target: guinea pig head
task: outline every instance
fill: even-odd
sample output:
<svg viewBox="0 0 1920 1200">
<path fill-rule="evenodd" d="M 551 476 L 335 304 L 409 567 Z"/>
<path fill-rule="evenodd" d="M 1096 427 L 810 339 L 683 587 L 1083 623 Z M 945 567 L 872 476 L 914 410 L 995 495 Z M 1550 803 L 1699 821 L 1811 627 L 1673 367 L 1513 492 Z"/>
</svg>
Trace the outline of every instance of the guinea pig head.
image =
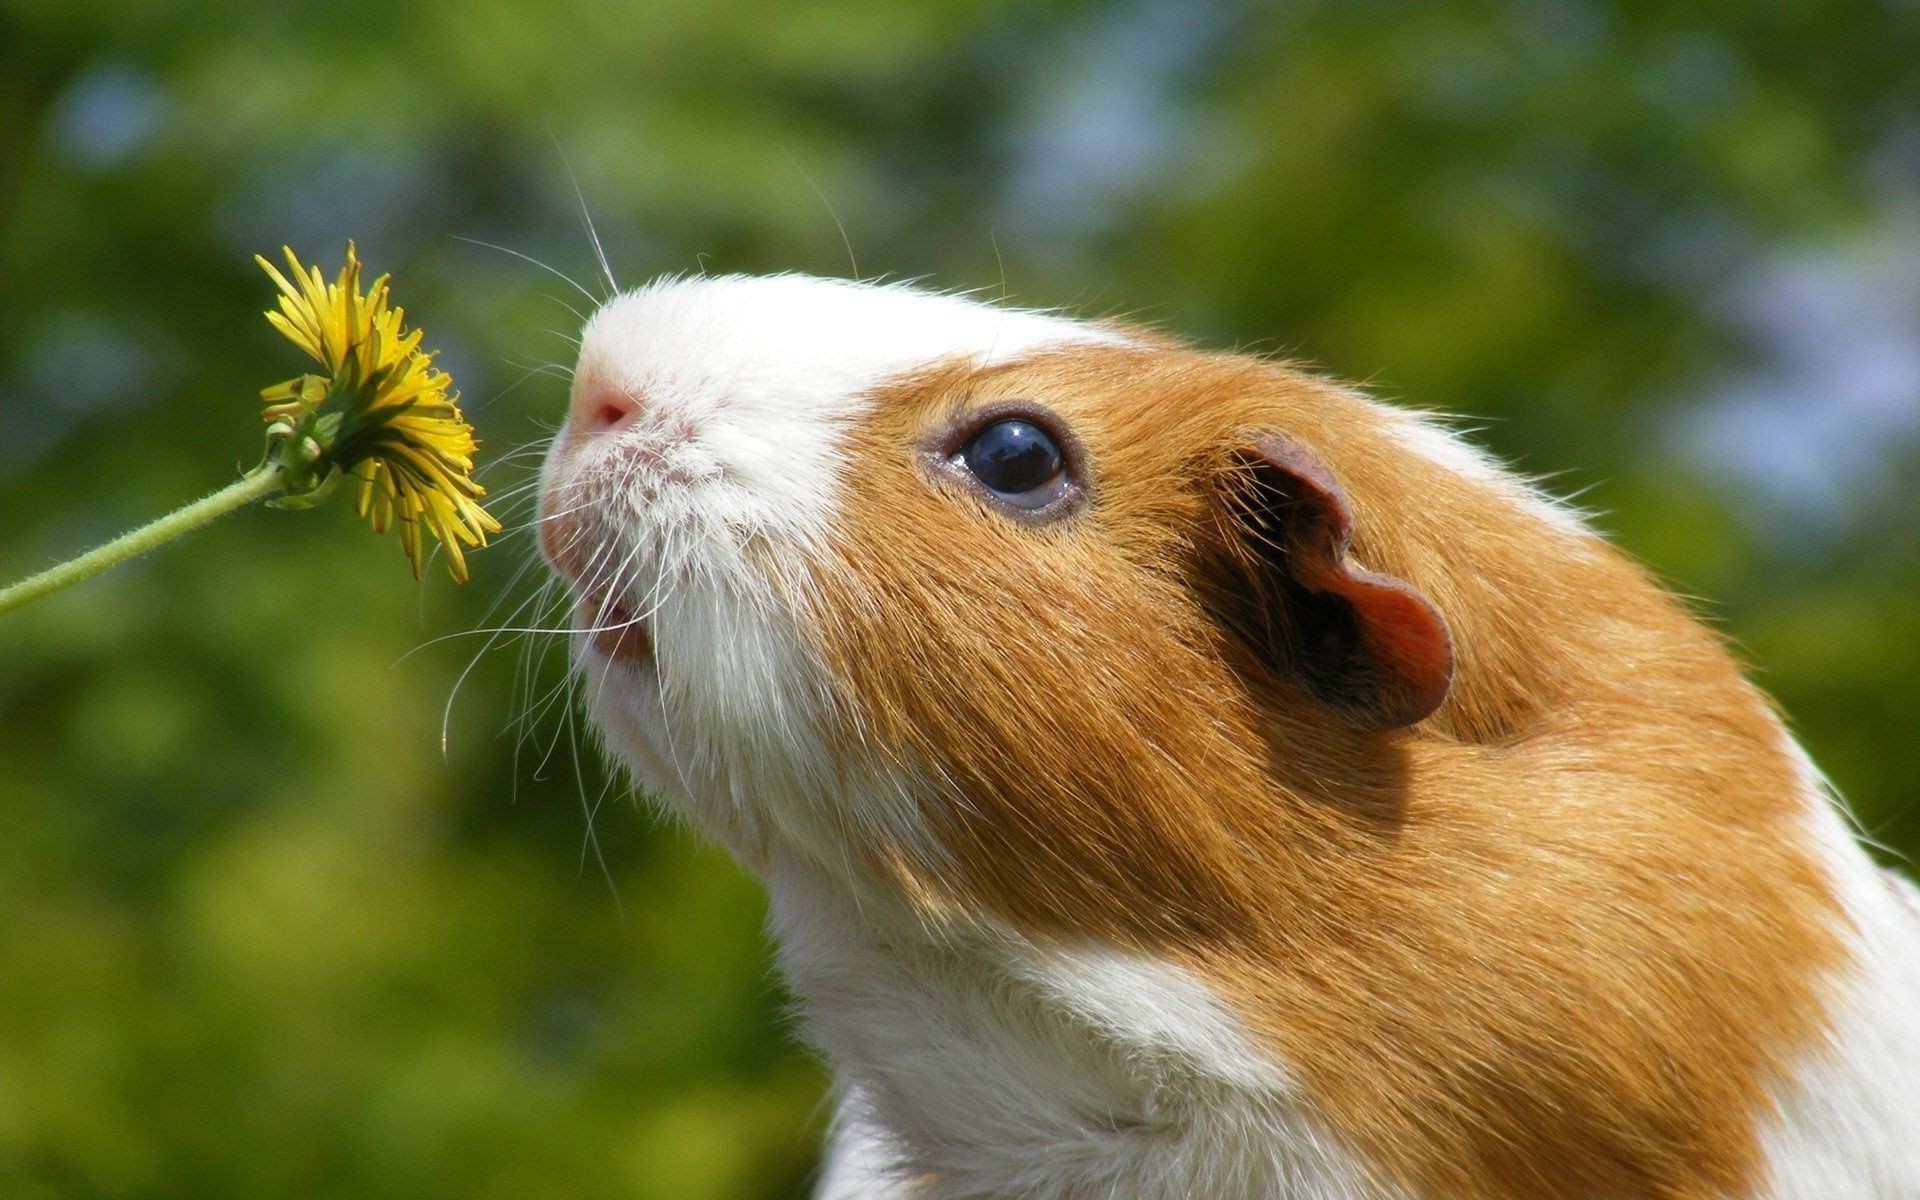
<svg viewBox="0 0 1920 1200">
<path fill-rule="evenodd" d="M 568 419 L 553 441 L 543 473 L 539 525 L 542 550 L 575 596 L 576 652 L 594 725 L 647 789 L 754 863 L 774 844 L 843 860 L 854 847 L 905 840 L 921 825 L 902 795 L 890 803 L 852 774 L 859 765 L 846 742 L 848 689 L 829 669 L 814 615 L 847 581 L 835 564 L 848 480 L 865 468 L 851 457 L 850 436 L 872 407 L 876 389 L 938 362 L 988 363 L 1020 356 L 1035 346 L 1112 339 L 1116 335 L 1050 317 L 1009 312 L 907 289 L 786 276 L 664 280 L 618 297 L 599 310 L 585 327 Z"/>
<path fill-rule="evenodd" d="M 1171 931 L 1225 933 L 1263 882 L 1237 876 L 1249 845 L 1246 808 L 1221 801 L 1337 784 L 1375 815 L 1394 805 L 1396 740 L 1444 700 L 1454 666 L 1447 623 L 1432 598 L 1364 556 L 1368 532 L 1335 457 L 1404 454 L 1370 403 L 1269 363 L 1192 352 L 1152 336 L 896 288 L 779 276 L 665 281 L 614 300 L 587 325 L 570 414 L 546 465 L 541 544 L 574 589 L 594 722 L 643 783 L 753 863 L 774 845 L 898 876 L 918 894 L 992 908 L 997 916 L 1112 936 L 1113 897 Z M 1274 838 L 1270 810 L 1257 842 Z"/>
</svg>

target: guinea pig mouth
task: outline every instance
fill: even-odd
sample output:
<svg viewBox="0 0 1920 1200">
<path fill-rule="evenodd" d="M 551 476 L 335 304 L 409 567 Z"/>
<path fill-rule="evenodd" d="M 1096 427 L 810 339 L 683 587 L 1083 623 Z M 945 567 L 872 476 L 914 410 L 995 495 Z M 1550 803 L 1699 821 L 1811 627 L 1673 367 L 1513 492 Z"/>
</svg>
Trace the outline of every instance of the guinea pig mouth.
<svg viewBox="0 0 1920 1200">
<path fill-rule="evenodd" d="M 576 628 L 586 636 L 595 650 L 610 660 L 631 665 L 639 665 L 652 660 L 652 645 L 643 620 L 611 597 L 581 597 L 576 605 Z"/>
</svg>

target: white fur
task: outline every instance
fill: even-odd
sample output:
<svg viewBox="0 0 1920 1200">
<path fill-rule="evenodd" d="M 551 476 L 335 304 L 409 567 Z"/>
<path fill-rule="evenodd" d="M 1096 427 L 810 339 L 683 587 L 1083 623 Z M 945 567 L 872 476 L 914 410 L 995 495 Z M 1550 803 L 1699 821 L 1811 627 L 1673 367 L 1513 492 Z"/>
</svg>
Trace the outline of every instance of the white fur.
<svg viewBox="0 0 1920 1200">
<path fill-rule="evenodd" d="M 818 1182 L 813 1193 L 814 1200 L 892 1200 L 895 1196 L 904 1199 L 911 1194 L 911 1184 L 897 1172 L 898 1151 L 890 1140 L 866 1114 L 866 1104 L 854 1091 L 843 1097 L 830 1132 Z"/>
<path fill-rule="evenodd" d="M 1911 885 L 1876 867 L 1860 847 L 1827 783 L 1796 746 L 1803 768 L 1812 835 L 1842 901 L 1849 927 L 1844 930 L 1852 961 L 1832 983 L 1833 1027 L 1829 1041 L 1774 1090 L 1779 1113 L 1763 1138 L 1772 1177 L 1768 1200 L 1904 1200 L 1920 1196 L 1920 906 L 1915 906 Z"/>
<path fill-rule="evenodd" d="M 1525 481 L 1483 449 L 1447 427 L 1433 414 L 1376 403 L 1376 408 L 1393 422 L 1402 443 L 1437 465 L 1504 496 L 1554 529 L 1581 539 L 1595 537 L 1578 507 Z"/>
<path fill-rule="evenodd" d="M 1396 1194 L 1370 1177 L 1305 1108 L 1283 1069 L 1259 1051 L 1226 1007 L 1198 980 L 1175 966 L 1096 946 L 1042 947 L 1008 930 L 972 925 L 933 931 L 898 910 L 855 907 L 840 881 L 776 857 L 766 871 L 783 970 L 799 998 L 807 1034 L 834 1062 L 844 1097 L 820 1197 L 835 1200 L 1114 1197 L 1160 1200 L 1205 1197 L 1298 1200 L 1390 1200 Z"/>
</svg>

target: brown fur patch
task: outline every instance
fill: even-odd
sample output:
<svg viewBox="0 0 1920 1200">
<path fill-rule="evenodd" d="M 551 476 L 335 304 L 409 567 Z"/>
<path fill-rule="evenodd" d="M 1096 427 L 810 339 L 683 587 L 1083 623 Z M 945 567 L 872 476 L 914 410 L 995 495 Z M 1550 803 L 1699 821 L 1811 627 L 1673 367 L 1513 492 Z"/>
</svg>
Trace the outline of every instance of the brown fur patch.
<svg viewBox="0 0 1920 1200">
<path fill-rule="evenodd" d="M 1377 1169 L 1423 1197 L 1693 1197 L 1740 1195 L 1756 1184 L 1765 1083 L 1821 1029 L 1816 979 L 1839 956 L 1827 886 L 1800 833 L 1804 805 L 1772 714 L 1715 638 L 1610 547 L 1545 522 L 1496 486 L 1465 480 L 1411 450 L 1368 401 L 1271 363 L 1157 347 L 1068 349 L 985 371 L 939 368 L 889 391 L 854 435 L 832 582 L 817 597 L 823 647 L 860 728 L 844 740 L 927 779 L 926 815 L 952 865 L 912 881 L 927 902 L 987 913 L 1041 936 L 1097 939 L 1179 961 L 1209 981 L 1298 1079 L 1325 1120 Z M 1407 731 L 1356 732 L 1263 667 L 1207 615 L 1208 566 L 1222 554 L 1218 488 L 1235 452 L 1260 430 L 1286 433 L 1327 463 L 1353 506 L 1356 563 L 1409 581 L 1432 600 L 1451 628 L 1457 664 L 1450 697 L 1434 716 Z M 922 462 L 914 447 L 954 414 L 1010 397 L 1041 402 L 1072 427 L 1084 449 L 1092 503 L 1051 526 L 1020 525 Z M 911 874 L 917 855 L 898 847 L 886 853 Z"/>
</svg>

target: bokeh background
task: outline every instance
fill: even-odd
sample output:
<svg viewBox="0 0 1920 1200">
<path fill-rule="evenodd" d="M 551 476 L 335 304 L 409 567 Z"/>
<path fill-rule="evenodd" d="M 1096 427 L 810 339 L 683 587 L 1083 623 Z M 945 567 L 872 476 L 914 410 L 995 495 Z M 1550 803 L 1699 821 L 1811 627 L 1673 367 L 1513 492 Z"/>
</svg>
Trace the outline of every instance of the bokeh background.
<svg viewBox="0 0 1920 1200">
<path fill-rule="evenodd" d="M 444 349 L 504 490 L 530 478 L 533 447 L 560 411 L 580 292 L 528 258 L 603 291 L 579 207 L 585 200 L 622 284 L 661 272 L 853 269 L 1150 321 L 1209 342 L 1297 354 L 1392 397 L 1468 416 L 1479 440 L 1597 512 L 1597 524 L 1703 606 L 1740 644 L 1891 857 L 1920 839 L 1920 9 L 1909 0 L 1831 0 L 1821 5 L 1533 0 L 1479 3 L 1013 3 L 414 0 L 407 4 L 0 0 L 0 576 L 18 576 L 224 482 L 260 453 L 253 392 L 296 366 L 259 317 L 269 289 L 249 259 L 286 241 L 324 264 L 352 237 Z M 9 1197 L 797 1197 L 813 1167 L 823 1072 L 785 1039 L 753 883 L 687 833 L 660 825 L 575 746 L 550 639 L 471 636 L 528 594 L 524 533 L 476 556 L 472 584 L 412 583 L 392 540 L 369 537 L 343 503 L 313 515 L 250 510 L 134 566 L 0 622 L 0 1194 Z"/>
</svg>

